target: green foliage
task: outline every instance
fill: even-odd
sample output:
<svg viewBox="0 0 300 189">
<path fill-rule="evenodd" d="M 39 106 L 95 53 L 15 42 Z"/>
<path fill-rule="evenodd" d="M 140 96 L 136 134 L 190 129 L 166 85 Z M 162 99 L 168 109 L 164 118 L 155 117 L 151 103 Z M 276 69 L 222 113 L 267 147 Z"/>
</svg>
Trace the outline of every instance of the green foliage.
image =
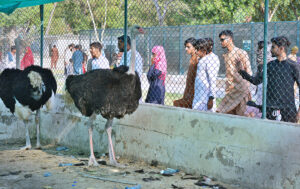
<svg viewBox="0 0 300 189">
<path fill-rule="evenodd" d="M 128 0 L 128 20 L 130 25 L 137 24 L 144 26 L 152 26 L 165 25 L 169 26 L 176 25 L 184 25 L 240 23 L 252 21 L 255 22 L 262 22 L 264 18 L 264 0 L 156 0 Z M 81 30 L 93 30 L 93 24 L 86 0 L 66 0 L 57 4 L 51 24 L 50 35 L 57 34 L 71 33 L 76 34 Z M 98 29 L 104 26 L 105 20 L 105 11 L 106 13 L 106 28 L 122 28 L 124 23 L 124 0 L 107 0 L 107 11 L 105 8 L 105 0 L 90 0 L 91 8 L 94 15 L 95 23 Z M 0 25 L 5 31 L 9 31 L 13 28 L 20 28 L 24 33 L 28 32 L 39 33 L 40 27 L 40 21 L 39 6 L 34 7 L 17 9 L 17 10 L 9 16 L 1 13 Z M 269 16 L 273 15 L 272 21 L 300 20 L 300 0 L 270 0 L 269 10 L 270 8 Z M 53 9 L 53 3 L 45 5 L 44 27 L 47 27 L 51 12 Z M 155 7 L 155 2 L 160 5 Z M 159 19 L 159 12 L 161 17 Z"/>
</svg>

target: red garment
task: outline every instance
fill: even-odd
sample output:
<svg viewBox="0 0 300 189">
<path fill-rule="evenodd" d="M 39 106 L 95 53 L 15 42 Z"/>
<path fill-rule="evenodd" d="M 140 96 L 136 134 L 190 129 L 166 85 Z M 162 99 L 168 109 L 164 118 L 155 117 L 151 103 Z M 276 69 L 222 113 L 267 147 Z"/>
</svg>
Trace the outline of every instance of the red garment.
<svg viewBox="0 0 300 189">
<path fill-rule="evenodd" d="M 25 68 L 30 66 L 34 64 L 34 59 L 33 54 L 30 48 L 31 47 L 26 47 L 26 51 L 24 56 L 22 60 L 21 59 L 21 64 L 20 66 L 21 70 L 24 70 Z"/>
</svg>

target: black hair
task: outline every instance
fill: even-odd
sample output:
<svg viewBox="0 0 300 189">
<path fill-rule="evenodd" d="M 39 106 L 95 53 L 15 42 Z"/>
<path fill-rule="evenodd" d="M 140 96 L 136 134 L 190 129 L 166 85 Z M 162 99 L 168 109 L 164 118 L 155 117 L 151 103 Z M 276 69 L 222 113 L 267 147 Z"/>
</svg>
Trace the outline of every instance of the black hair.
<svg viewBox="0 0 300 189">
<path fill-rule="evenodd" d="M 11 51 L 16 50 L 16 46 L 11 46 Z"/>
<path fill-rule="evenodd" d="M 190 43 L 194 48 L 196 45 L 196 41 L 197 41 L 194 37 L 190 37 L 192 38 L 187 38 L 189 39 L 185 40 L 184 45 L 185 47 L 187 43 Z"/>
<path fill-rule="evenodd" d="M 230 37 L 232 40 L 233 38 L 233 32 L 230 30 L 226 30 L 222 31 L 219 35 L 219 38 L 223 35 Z"/>
<path fill-rule="evenodd" d="M 287 49 L 290 45 L 291 44 L 289 40 L 284 36 L 278 36 L 280 37 L 275 37 L 271 39 L 271 42 L 278 46 L 279 47 L 284 47 L 286 52 L 287 50 Z"/>
<path fill-rule="evenodd" d="M 207 40 L 201 38 L 196 41 L 196 46 L 195 47 L 197 51 L 202 50 L 200 51 L 205 51 L 207 54 L 209 52 L 208 49 L 209 44 Z"/>
<path fill-rule="evenodd" d="M 209 54 L 210 53 L 211 53 L 213 49 L 214 43 L 214 41 L 210 38 L 203 38 L 207 41 L 208 45 L 208 50 L 207 48 Z"/>
<path fill-rule="evenodd" d="M 125 36 L 123 35 L 117 38 L 119 41 L 125 42 L 124 41 Z M 131 46 L 131 40 L 129 36 L 127 36 L 127 44 Z"/>
<path fill-rule="evenodd" d="M 94 47 L 95 48 L 99 49 L 100 53 L 102 49 L 102 46 L 100 42 L 94 42 L 90 44 L 90 48 Z"/>
</svg>

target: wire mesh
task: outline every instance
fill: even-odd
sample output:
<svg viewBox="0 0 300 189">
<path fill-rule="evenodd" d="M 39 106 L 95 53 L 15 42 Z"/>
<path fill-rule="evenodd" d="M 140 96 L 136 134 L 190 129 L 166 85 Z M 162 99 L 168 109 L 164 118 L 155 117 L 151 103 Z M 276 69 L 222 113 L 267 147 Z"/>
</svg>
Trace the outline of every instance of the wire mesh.
<svg viewBox="0 0 300 189">
<path fill-rule="evenodd" d="M 238 1 L 215 1 L 217 2 L 166 0 L 128 0 L 128 8 L 129 36 L 136 39 L 136 52 L 129 51 L 128 61 L 130 65 L 131 53 L 136 55 L 136 68 L 140 73 L 143 95 L 141 101 L 143 102 L 190 108 L 202 111 L 208 111 L 234 114 L 244 116 L 261 117 L 260 109 L 247 101 L 252 101 L 260 107 L 262 95 L 262 85 L 257 87 L 244 79 L 238 72 L 245 69 L 249 74 L 254 76 L 261 73 L 261 61 L 263 53 L 258 44 L 263 38 L 263 5 L 253 0 L 246 3 Z M 123 54 L 119 38 L 124 34 L 124 0 L 109 1 L 105 0 L 79 0 L 73 1 L 67 0 L 62 2 L 45 5 L 44 28 L 44 49 L 43 66 L 52 70 L 57 80 L 58 86 L 58 93 L 62 93 L 65 80 L 69 74 L 82 74 L 88 70 L 88 64 L 97 58 L 90 51 L 90 44 L 100 41 L 103 47 L 101 56 L 108 61 L 110 69 L 123 63 Z M 12 46 L 16 46 L 16 67 L 23 69 L 25 65 L 32 64 L 28 59 L 26 47 L 30 47 L 34 58 L 34 64 L 40 65 L 40 32 L 39 7 L 29 7 L 15 10 L 10 16 L 1 13 L 0 28 L 0 55 L 1 69 L 6 68 L 9 58 L 8 54 Z M 273 2 L 270 3 L 268 38 L 271 46 L 271 38 L 285 35 L 291 43 L 286 49 L 287 55 L 291 54 L 291 47 L 300 45 L 300 32 L 299 9 L 293 11 L 298 2 L 288 3 L 279 1 L 280 6 Z M 279 69 L 274 86 L 268 88 L 268 96 L 281 87 L 292 84 L 283 81 L 288 80 L 293 76 Z M 285 90 L 274 96 L 287 96 L 283 99 L 288 101 L 295 110 L 299 103 L 298 92 L 295 77 L 293 82 L 293 97 Z M 188 52 L 186 40 L 192 37 L 196 39 L 192 52 Z M 145 33 L 141 35 L 134 35 L 132 28 L 137 25 L 143 27 Z M 224 30 L 230 30 L 234 36 L 220 34 Z M 269 61 L 274 60 L 271 56 L 271 47 L 269 47 Z M 300 62 L 299 58 L 294 55 L 291 59 Z M 277 114 L 281 107 L 273 107 Z M 213 46 L 208 41 L 208 37 L 213 41 Z M 231 52 L 230 44 L 235 48 Z M 272 77 L 271 70 L 268 76 Z M 276 116 L 271 119 L 280 119 Z M 291 67 L 290 72 L 295 72 Z"/>
</svg>

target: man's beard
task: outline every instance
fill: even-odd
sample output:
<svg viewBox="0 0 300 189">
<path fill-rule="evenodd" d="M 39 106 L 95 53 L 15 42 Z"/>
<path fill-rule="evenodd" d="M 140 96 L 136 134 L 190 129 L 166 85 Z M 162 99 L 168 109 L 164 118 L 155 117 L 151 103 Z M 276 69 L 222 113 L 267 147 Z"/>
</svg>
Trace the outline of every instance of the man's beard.
<svg viewBox="0 0 300 189">
<path fill-rule="evenodd" d="M 275 53 L 271 52 L 272 57 L 277 57 Z"/>
</svg>

